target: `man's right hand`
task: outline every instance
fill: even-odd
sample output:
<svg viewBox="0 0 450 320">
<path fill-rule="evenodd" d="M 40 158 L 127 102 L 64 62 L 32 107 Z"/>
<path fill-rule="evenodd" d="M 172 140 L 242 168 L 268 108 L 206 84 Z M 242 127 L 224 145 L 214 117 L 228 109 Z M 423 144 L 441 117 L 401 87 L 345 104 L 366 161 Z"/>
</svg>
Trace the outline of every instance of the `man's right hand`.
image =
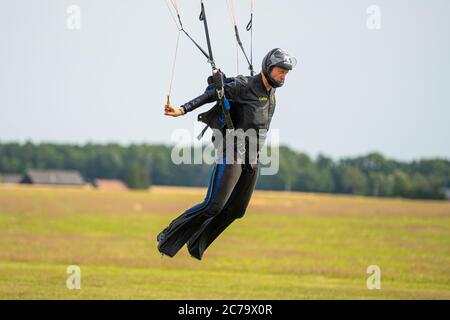
<svg viewBox="0 0 450 320">
<path fill-rule="evenodd" d="M 184 114 L 183 110 L 180 108 L 175 107 L 166 104 L 165 107 L 165 115 L 170 116 L 176 117 L 180 116 Z"/>
</svg>

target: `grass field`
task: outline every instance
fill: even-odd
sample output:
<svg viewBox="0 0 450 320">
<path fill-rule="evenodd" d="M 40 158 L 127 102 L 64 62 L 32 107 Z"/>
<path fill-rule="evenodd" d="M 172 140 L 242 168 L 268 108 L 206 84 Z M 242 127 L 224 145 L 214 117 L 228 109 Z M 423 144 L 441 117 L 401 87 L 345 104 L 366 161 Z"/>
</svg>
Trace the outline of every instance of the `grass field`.
<svg viewBox="0 0 450 320">
<path fill-rule="evenodd" d="M 202 262 L 191 258 L 184 247 L 175 258 L 163 257 L 157 251 L 155 238 L 158 232 L 184 210 L 203 200 L 205 189 L 154 187 L 148 192 L 114 191 L 26 186 L 0 186 L 0 299 L 450 299 L 450 202 L 422 201 L 259 191 L 255 192 L 245 217 L 237 221 L 219 237 L 207 251 Z M 81 269 L 81 290 L 66 289 L 67 269 L 68 265 L 78 265 Z M 367 290 L 366 281 L 369 276 L 366 272 L 369 265 L 378 265 L 381 270 L 381 290 Z"/>
</svg>

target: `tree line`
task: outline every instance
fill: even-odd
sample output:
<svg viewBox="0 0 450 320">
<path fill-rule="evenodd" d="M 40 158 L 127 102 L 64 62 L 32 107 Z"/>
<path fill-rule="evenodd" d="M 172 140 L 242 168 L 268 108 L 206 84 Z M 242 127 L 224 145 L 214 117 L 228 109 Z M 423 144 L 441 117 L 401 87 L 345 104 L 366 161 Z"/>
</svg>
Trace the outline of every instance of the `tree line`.
<svg viewBox="0 0 450 320">
<path fill-rule="evenodd" d="M 387 159 L 378 153 L 370 153 L 363 156 L 334 160 L 320 153 L 315 159 L 304 153 L 295 151 L 286 146 L 281 146 L 279 150 L 279 172 L 274 176 L 261 175 L 257 184 L 257 189 L 315 192 L 426 199 L 446 199 L 445 189 L 450 187 L 450 161 L 446 159 L 427 159 L 405 162 Z M 23 173 L 28 169 L 78 170 L 88 182 L 98 178 L 123 180 L 131 189 L 143 189 L 153 185 L 206 186 L 211 170 L 211 165 L 203 164 L 188 164 L 176 165 L 171 161 L 172 145 L 161 145 L 135 144 L 124 146 L 117 144 L 89 144 L 82 145 L 42 143 L 38 145 L 28 142 L 23 144 L 15 143 L 0 143 L 0 173 Z"/>
</svg>

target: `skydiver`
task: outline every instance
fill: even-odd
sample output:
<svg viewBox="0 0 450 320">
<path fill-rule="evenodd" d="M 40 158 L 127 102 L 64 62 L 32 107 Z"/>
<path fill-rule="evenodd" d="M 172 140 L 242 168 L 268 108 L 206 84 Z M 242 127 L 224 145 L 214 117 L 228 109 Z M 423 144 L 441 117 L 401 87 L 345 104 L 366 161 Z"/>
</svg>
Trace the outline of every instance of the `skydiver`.
<svg viewBox="0 0 450 320">
<path fill-rule="evenodd" d="M 217 160 L 212 169 L 207 192 L 204 201 L 187 210 L 175 219 L 162 231 L 157 235 L 158 249 L 162 254 L 172 257 L 187 243 L 188 251 L 192 257 L 201 260 L 205 251 L 216 238 L 236 219 L 243 217 L 247 208 L 259 175 L 259 154 L 265 141 L 265 136 L 256 142 L 256 161 L 250 162 L 249 150 L 252 150 L 252 138 L 244 143 L 244 163 L 239 163 L 234 156 L 231 164 L 227 156 L 230 148 L 218 143 L 218 135 L 214 134 L 213 140 L 216 151 L 224 157 Z M 232 81 L 225 84 L 225 95 L 231 103 L 230 113 L 235 129 L 254 130 L 259 133 L 268 130 L 276 105 L 275 94 L 276 88 L 283 86 L 287 75 L 295 66 L 297 62 L 296 58 L 283 49 L 275 48 L 268 52 L 262 62 L 262 69 L 260 73 L 254 76 L 236 76 Z M 164 115 L 168 116 L 177 117 L 188 113 L 207 103 L 217 101 L 217 92 L 208 89 L 205 93 L 178 108 L 166 103 Z M 226 125 L 221 128 L 221 134 L 226 135 Z"/>
</svg>

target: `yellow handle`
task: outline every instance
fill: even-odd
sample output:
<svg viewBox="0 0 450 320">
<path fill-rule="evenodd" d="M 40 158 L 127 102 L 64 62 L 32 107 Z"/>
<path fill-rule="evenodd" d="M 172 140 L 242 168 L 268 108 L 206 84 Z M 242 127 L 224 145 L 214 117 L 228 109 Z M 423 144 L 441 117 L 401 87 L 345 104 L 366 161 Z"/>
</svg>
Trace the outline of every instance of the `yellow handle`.
<svg viewBox="0 0 450 320">
<path fill-rule="evenodd" d="M 166 104 L 168 106 L 170 106 L 170 97 L 168 94 Z"/>
</svg>

